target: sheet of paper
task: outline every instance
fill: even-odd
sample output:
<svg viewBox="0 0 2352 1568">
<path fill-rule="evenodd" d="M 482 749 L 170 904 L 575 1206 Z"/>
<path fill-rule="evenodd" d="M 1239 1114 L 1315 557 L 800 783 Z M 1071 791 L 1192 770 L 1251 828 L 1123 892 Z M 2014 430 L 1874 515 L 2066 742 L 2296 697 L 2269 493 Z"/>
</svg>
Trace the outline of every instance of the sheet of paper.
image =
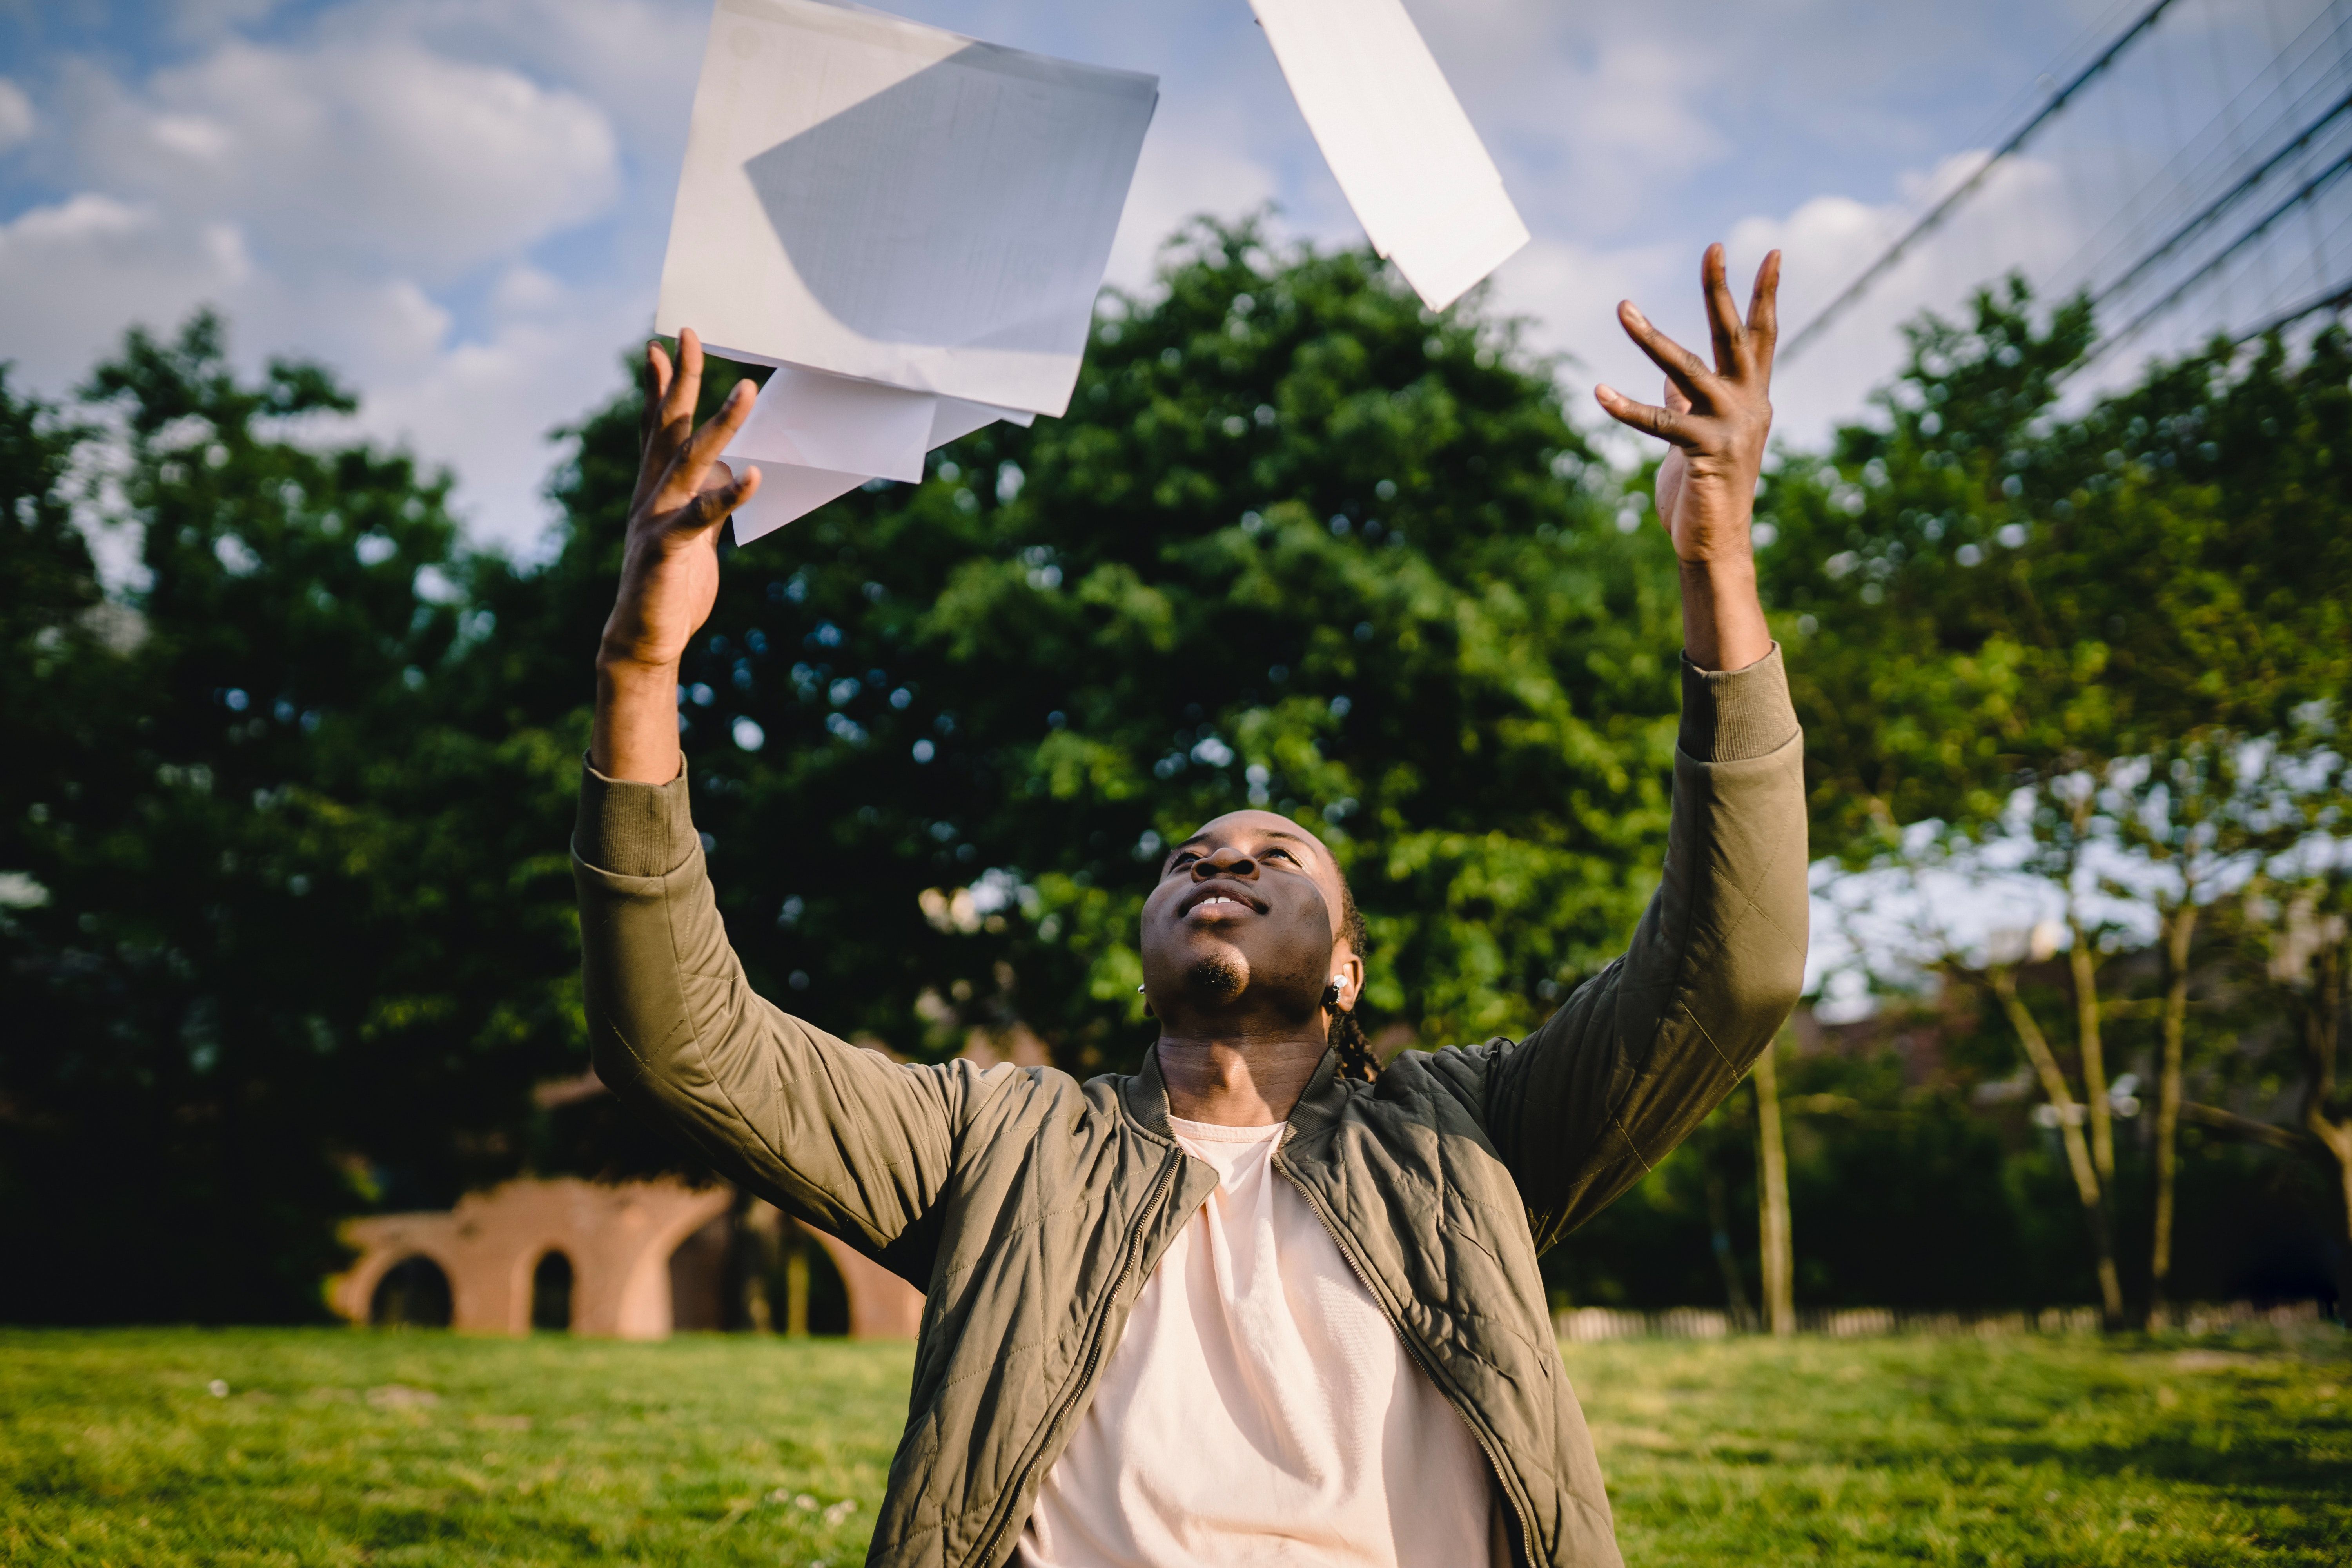
<svg viewBox="0 0 2352 1568">
<path fill-rule="evenodd" d="M 1528 242 L 1529 235 L 1502 185 L 1498 173 L 1400 0 L 1250 0 L 1309 129 L 1376 250 L 1393 262 L 1430 309 L 1444 309 Z"/>
<path fill-rule="evenodd" d="M 749 418 L 721 456 L 733 470 L 758 465 L 763 476 L 760 491 L 735 517 L 735 538 L 739 545 L 775 530 L 877 477 L 915 482 L 924 478 L 927 452 L 1002 419 L 1027 427 L 1035 416 L 1025 411 L 856 382 L 792 365 L 778 367 L 759 393 Z"/>
<path fill-rule="evenodd" d="M 941 402 L 937 396 L 785 365 L 775 370 L 759 394 L 751 413 L 723 455 L 731 462 L 740 458 L 768 464 L 787 464 L 918 482 L 923 478 L 925 453 L 937 443 L 932 435 Z"/>
<path fill-rule="evenodd" d="M 1030 412 L 947 397 L 939 397 L 929 443 L 933 449 L 973 432 L 1000 418 L 1026 428 L 1036 416 Z"/>
<path fill-rule="evenodd" d="M 870 476 L 782 464 L 755 463 L 761 474 L 761 487 L 754 496 L 732 513 L 733 537 L 739 546 L 776 530 L 865 484 Z M 730 458 L 728 461 L 740 471 L 740 465 Z"/>
<path fill-rule="evenodd" d="M 1028 55 L 878 13 L 806 0 L 717 0 L 679 184 L 656 320 L 665 333 L 690 325 L 727 357 L 798 366 L 995 405 L 1058 416 L 1073 390 L 1103 271 L 1157 94 L 1156 78 Z"/>
</svg>

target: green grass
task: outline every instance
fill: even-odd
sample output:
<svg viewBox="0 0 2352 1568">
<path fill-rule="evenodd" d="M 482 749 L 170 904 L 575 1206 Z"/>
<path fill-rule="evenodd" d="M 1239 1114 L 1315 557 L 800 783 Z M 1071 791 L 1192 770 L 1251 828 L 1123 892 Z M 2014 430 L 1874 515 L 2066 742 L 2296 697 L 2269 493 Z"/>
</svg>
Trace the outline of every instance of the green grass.
<svg viewBox="0 0 2352 1568">
<path fill-rule="evenodd" d="M 2275 1335 L 2239 1341 L 2240 1349 L 2043 1339 L 1646 1342 L 1570 1347 L 1567 1363 L 1595 1431 L 1628 1564 L 1637 1568 L 1722 1568 L 1778 1563 L 2049 1565 L 2345 1565 L 2352 1559 L 2352 1347 L 2333 1329 L 2283 1343 Z"/>
<path fill-rule="evenodd" d="M 0 1561 L 11 1564 L 856 1563 L 861 1558 L 900 1418 L 910 1358 L 906 1347 L 690 1337 L 657 1346 L 315 1331 L 0 1331 Z M 2352 1349 L 2330 1330 L 2291 1342 L 2110 1346 L 2080 1340 L 1660 1342 L 1571 1347 L 1566 1355 L 1602 1451 L 1627 1559 L 1636 1568 L 1777 1564 L 2340 1564 L 2352 1562 Z"/>
</svg>

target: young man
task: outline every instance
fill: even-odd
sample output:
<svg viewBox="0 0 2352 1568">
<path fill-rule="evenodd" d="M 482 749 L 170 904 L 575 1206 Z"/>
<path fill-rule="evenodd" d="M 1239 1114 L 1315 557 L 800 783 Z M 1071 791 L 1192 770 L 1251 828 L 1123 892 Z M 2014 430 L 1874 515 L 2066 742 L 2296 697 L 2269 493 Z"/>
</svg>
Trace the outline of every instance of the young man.
<svg viewBox="0 0 2352 1568">
<path fill-rule="evenodd" d="M 1792 1006 L 1801 975 L 1807 912 L 1800 735 L 1757 596 L 1748 517 L 1768 429 L 1778 254 L 1766 260 L 1743 322 L 1713 247 L 1702 269 L 1715 353 L 1711 369 L 1622 304 L 1623 326 L 1669 378 L 1663 407 L 1597 390 L 1611 416 L 1669 442 L 1656 502 L 1682 565 L 1684 702 L 1664 877 L 1626 952 L 1525 1039 L 1407 1055 L 1370 1075 L 1349 1015 L 1363 979 L 1352 900 L 1328 849 L 1285 817 L 1251 810 L 1219 818 L 1171 851 L 1142 913 L 1145 985 L 1163 1032 L 1137 1073 L 1080 1081 L 1055 1070 L 901 1066 L 835 1039 L 752 994 L 720 926 L 690 816 L 674 715 L 679 656 L 715 601 L 718 524 L 759 482 L 714 462 L 750 405 L 745 388 L 699 432 L 692 428 L 701 350 L 684 333 L 677 366 L 651 346 L 648 426 L 617 601 L 601 642 L 593 742 L 573 843 L 594 1064 L 616 1093 L 682 1131 L 740 1183 L 872 1256 L 928 1293 L 908 1413 L 868 1561 L 908 1568 L 1533 1563 L 1590 1567 L 1619 1562 L 1601 1474 L 1551 1331 L 1537 1256 L 1631 1185 L 1726 1096 Z"/>
</svg>

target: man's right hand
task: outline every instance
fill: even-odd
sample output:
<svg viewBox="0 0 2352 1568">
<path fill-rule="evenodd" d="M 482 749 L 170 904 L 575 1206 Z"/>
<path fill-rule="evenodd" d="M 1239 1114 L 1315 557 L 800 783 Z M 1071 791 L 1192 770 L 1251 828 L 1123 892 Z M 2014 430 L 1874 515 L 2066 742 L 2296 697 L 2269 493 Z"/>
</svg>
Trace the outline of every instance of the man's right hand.
<svg viewBox="0 0 2352 1568">
<path fill-rule="evenodd" d="M 597 658 L 598 689 L 590 759 L 595 770 L 615 779 L 667 784 L 678 772 L 677 688 L 682 653 L 714 605 L 719 578 L 717 535 L 724 518 L 756 491 L 761 479 L 756 468 L 734 477 L 717 458 L 750 415 L 754 390 L 749 382 L 739 383 L 717 416 L 697 431 L 692 425 L 704 365 L 699 338 L 689 330 L 681 332 L 676 366 L 658 342 L 649 343 L 640 471 L 632 500 L 619 592 L 602 635 Z"/>
</svg>

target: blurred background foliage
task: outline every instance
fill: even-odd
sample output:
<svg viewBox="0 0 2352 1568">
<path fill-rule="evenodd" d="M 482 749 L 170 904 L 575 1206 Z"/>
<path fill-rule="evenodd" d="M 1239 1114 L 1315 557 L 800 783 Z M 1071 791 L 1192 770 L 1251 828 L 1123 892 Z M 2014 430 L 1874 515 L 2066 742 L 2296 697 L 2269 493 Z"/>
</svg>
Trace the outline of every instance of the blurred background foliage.
<svg viewBox="0 0 2352 1568">
<path fill-rule="evenodd" d="M 1151 298 L 1108 298 L 1067 417 L 986 430 L 937 454 L 926 482 L 864 490 L 732 555 L 679 696 L 697 808 L 732 936 L 760 989 L 832 1030 L 917 1058 L 1038 1045 L 1071 1071 L 1127 1070 L 1147 1042 L 1133 930 L 1159 844 L 1253 801 L 1311 823 L 1340 857 L 1371 927 L 1366 1025 L 1388 1052 L 1523 1032 L 1619 947 L 1655 879 L 1677 708 L 1675 573 L 1636 471 L 1610 466 L 1569 417 L 1549 365 L 1475 300 L 1433 318 L 1364 252 L 1272 251 L 1251 225 L 1181 235 Z M 319 367 L 276 363 L 250 384 L 228 368 L 220 322 L 200 316 L 168 341 L 134 333 L 68 408 L 0 391 L 0 704 L 13 758 L 1 778 L 0 1318 L 271 1321 L 316 1316 L 338 1215 L 432 1205 L 517 1173 L 697 1173 L 688 1155 L 586 1092 L 565 837 L 636 445 L 634 389 L 561 436 L 560 526 L 541 560 L 468 550 L 446 510 L 447 479 L 335 433 L 353 397 Z M 2341 1017 L 2342 871 L 2281 856 L 2336 833 L 2334 739 L 2347 675 L 2346 344 L 2219 352 L 2066 413 L 2055 399 L 2089 323 L 1991 293 L 1966 323 L 1921 322 L 1907 371 L 1826 453 L 1784 453 L 1759 501 L 1766 582 L 1809 733 L 1816 855 L 1865 875 L 2017 843 L 2062 878 L 2102 831 L 2144 863 L 2195 861 L 2225 829 L 2264 875 L 2204 886 L 2173 1013 L 2161 926 L 2091 919 L 2105 1067 L 2155 1083 L 2173 1016 L 2191 1103 L 2273 1134 L 2189 1118 L 2179 1132 L 2179 1293 L 2323 1290 L 2345 1260 L 2341 1166 L 2313 1126 L 2313 1018 Z M 2040 1123 L 1995 971 L 2033 1008 L 2079 1021 L 2082 975 L 2066 957 L 1945 952 L 1879 977 L 1876 1015 L 1783 1045 L 1801 1299 L 1808 1305 L 2004 1306 L 2090 1300 L 2096 1286 L 2063 1132 Z M 1641 1188 L 1547 1260 L 1565 1300 L 1633 1306 L 1752 1300 L 1756 1275 L 1755 1111 L 1745 1089 Z M 2145 1292 L 2154 1119 L 2128 1120 L 2096 1194 L 2133 1289 Z M 2064 1037 L 2060 1067 L 2087 1086 L 2082 1038 Z"/>
</svg>

